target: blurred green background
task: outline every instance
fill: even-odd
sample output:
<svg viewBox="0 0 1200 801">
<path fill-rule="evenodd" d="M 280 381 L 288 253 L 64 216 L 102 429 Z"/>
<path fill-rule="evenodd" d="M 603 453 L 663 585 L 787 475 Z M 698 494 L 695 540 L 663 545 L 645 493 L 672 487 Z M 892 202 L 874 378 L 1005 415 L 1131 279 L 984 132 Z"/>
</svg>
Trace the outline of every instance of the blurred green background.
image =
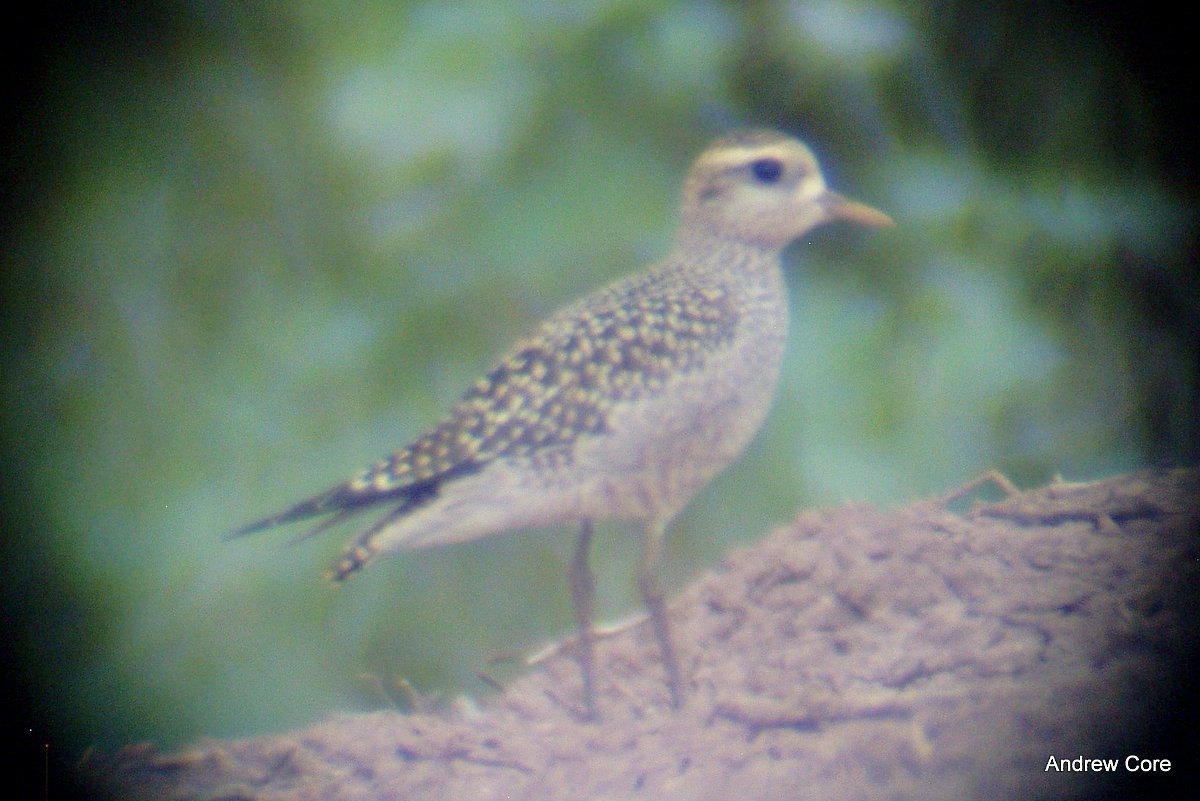
<svg viewBox="0 0 1200 801">
<path fill-rule="evenodd" d="M 679 185 L 691 160 L 710 138 L 744 124 L 780 127 L 810 140 L 832 185 L 895 216 L 888 232 L 830 226 L 787 252 L 794 320 L 782 385 L 767 427 L 742 459 L 686 509 L 671 535 L 667 584 L 675 589 L 804 507 L 864 499 L 885 506 L 950 489 L 995 466 L 1024 486 L 1197 461 L 1196 199 L 1190 137 L 1176 128 L 1171 66 L 1123 19 L 1070 5 L 852 2 L 524 2 L 506 3 L 158 3 L 120 12 L 99 5 L 34 30 L 10 100 L 4 207 L 4 645 L 18 728 L 71 754 L 147 739 L 168 748 L 205 736 L 239 736 L 303 725 L 334 711 L 408 705 L 403 682 L 427 700 L 488 693 L 476 671 L 510 679 L 518 669 L 488 656 L 529 648 L 572 629 L 565 578 L 574 532 L 541 530 L 383 560 L 335 593 L 319 579 L 353 527 L 286 548 L 287 530 L 224 543 L 223 532 L 341 480 L 431 426 L 478 373 L 547 312 L 669 250 Z M 594 557 L 602 619 L 635 611 L 633 533 L 601 525 Z"/>
</svg>

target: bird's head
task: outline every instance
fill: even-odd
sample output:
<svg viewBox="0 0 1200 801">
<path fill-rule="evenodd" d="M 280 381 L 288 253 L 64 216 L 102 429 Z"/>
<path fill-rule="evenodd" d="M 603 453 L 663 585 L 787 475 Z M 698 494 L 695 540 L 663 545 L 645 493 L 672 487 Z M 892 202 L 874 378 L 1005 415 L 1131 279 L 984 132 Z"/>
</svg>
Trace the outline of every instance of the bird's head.
<svg viewBox="0 0 1200 801">
<path fill-rule="evenodd" d="M 836 220 L 846 220 L 869 226 L 891 226 L 893 220 L 882 212 L 828 189 L 814 155 L 802 142 L 774 131 L 752 130 L 717 140 L 699 156 L 689 173 L 684 189 L 680 238 L 711 238 L 742 241 L 760 247 L 779 250 L 819 225 Z"/>
</svg>

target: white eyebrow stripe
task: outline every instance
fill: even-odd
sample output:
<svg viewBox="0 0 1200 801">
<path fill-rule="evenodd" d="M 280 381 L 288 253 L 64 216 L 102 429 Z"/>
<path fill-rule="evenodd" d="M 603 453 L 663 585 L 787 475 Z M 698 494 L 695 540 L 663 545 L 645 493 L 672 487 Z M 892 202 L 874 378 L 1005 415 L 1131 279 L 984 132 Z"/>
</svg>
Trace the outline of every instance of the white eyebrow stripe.
<svg viewBox="0 0 1200 801">
<path fill-rule="evenodd" d="M 719 169 L 744 166 L 755 160 L 765 158 L 775 158 L 785 163 L 789 161 L 789 155 L 794 152 L 780 146 L 761 145 L 750 147 L 728 147 L 708 153 L 701 160 L 705 166 Z"/>
</svg>

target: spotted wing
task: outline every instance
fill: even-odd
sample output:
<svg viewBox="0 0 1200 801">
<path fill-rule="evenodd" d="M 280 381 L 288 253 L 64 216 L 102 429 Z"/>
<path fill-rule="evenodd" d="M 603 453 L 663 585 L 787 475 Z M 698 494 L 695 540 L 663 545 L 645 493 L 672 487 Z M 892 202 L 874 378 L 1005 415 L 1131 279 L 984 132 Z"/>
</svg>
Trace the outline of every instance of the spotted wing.
<svg viewBox="0 0 1200 801">
<path fill-rule="evenodd" d="M 561 311 L 515 347 L 501 363 L 474 384 L 439 425 L 430 432 L 338 486 L 234 531 L 231 538 L 297 521 L 332 515 L 308 534 L 316 533 L 362 510 L 386 502 L 400 500 L 397 514 L 430 500 L 446 482 L 481 469 L 499 457 L 543 470 L 570 461 L 574 443 L 581 437 L 601 435 L 606 431 L 608 411 L 617 403 L 664 390 L 671 377 L 699 367 L 711 349 L 732 338 L 739 314 L 721 289 L 686 287 L 675 272 L 666 271 L 635 283 L 621 282 Z"/>
</svg>

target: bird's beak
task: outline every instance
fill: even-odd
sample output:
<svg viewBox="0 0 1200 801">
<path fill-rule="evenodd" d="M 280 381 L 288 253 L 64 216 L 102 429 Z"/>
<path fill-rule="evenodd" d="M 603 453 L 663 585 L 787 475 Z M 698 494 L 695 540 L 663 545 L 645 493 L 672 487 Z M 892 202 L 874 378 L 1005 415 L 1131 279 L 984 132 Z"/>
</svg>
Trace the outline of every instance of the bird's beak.
<svg viewBox="0 0 1200 801">
<path fill-rule="evenodd" d="M 891 217 L 885 213 L 868 205 L 852 200 L 834 191 L 829 191 L 825 194 L 822 202 L 830 219 L 837 219 L 844 220 L 870 227 L 890 227 L 896 225 Z"/>
</svg>

